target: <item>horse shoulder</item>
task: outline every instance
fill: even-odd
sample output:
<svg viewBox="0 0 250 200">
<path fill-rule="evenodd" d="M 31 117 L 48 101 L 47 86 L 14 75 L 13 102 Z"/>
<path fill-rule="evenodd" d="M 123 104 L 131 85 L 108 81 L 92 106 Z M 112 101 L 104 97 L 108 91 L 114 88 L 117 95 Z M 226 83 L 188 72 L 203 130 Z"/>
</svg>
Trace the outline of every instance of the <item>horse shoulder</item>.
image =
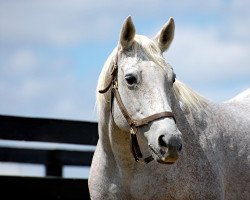
<svg viewBox="0 0 250 200">
<path fill-rule="evenodd" d="M 249 149 L 250 143 L 250 88 L 235 97 L 221 104 L 221 108 L 218 112 L 221 129 L 223 133 L 223 139 L 221 145 L 224 157 L 223 160 L 223 172 L 224 176 L 225 196 L 226 199 L 246 199 L 247 195 L 249 198 L 250 192 L 247 188 L 249 186 L 250 176 L 250 147 Z"/>
<path fill-rule="evenodd" d="M 90 194 L 91 199 L 95 200 L 104 199 L 116 199 L 119 197 L 122 199 L 129 199 L 128 194 L 123 191 L 121 185 L 120 181 L 117 175 L 119 172 L 114 156 L 112 152 L 112 148 L 108 139 L 108 132 L 108 128 L 104 125 L 103 127 L 101 123 L 99 125 L 99 138 L 94 155 L 92 160 L 88 182 Z"/>
</svg>

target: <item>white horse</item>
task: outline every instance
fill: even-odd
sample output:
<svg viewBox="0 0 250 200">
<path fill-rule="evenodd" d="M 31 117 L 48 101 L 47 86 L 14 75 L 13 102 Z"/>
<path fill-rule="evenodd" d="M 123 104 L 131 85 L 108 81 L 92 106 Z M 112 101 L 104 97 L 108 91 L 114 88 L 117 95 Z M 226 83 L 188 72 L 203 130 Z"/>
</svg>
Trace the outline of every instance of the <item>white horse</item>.
<svg viewBox="0 0 250 200">
<path fill-rule="evenodd" d="M 123 24 L 118 45 L 109 56 L 99 77 L 97 97 L 97 102 L 99 117 L 99 139 L 92 162 L 89 179 L 89 187 L 91 199 L 119 199 L 123 200 L 138 199 L 148 200 L 167 199 L 209 199 L 213 200 L 232 199 L 237 200 L 250 199 L 250 157 L 249 153 L 250 133 L 250 93 L 249 89 L 231 100 L 220 104 L 213 103 L 199 95 L 182 83 L 175 79 L 175 75 L 171 66 L 166 63 L 162 54 L 169 48 L 174 36 L 174 20 L 170 18 L 153 40 L 135 33 L 135 28 L 130 16 Z"/>
</svg>

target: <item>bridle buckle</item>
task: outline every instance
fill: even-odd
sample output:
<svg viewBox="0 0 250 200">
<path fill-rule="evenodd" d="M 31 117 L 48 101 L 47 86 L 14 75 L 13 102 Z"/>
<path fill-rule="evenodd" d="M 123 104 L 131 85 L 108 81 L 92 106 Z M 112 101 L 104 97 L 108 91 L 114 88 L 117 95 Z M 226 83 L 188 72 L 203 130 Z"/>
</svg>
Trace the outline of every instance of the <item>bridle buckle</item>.
<svg viewBox="0 0 250 200">
<path fill-rule="evenodd" d="M 113 80 L 113 87 L 114 89 L 118 89 L 118 83 L 116 79 L 114 82 Z"/>
<path fill-rule="evenodd" d="M 130 134 L 136 134 L 137 130 L 136 132 L 132 126 L 130 129 Z"/>
</svg>

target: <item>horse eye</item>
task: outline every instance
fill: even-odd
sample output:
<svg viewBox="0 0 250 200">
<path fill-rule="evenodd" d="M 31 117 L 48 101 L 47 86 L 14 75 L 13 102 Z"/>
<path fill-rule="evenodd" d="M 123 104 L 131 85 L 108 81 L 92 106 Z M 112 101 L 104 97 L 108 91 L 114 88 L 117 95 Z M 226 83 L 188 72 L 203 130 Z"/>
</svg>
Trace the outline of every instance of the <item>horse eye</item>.
<svg viewBox="0 0 250 200">
<path fill-rule="evenodd" d="M 175 82 L 176 78 L 176 74 L 174 72 L 173 77 L 173 84 Z"/>
<path fill-rule="evenodd" d="M 137 81 L 136 77 L 132 75 L 127 75 L 125 76 L 126 82 L 130 85 L 132 85 L 136 83 Z"/>
</svg>

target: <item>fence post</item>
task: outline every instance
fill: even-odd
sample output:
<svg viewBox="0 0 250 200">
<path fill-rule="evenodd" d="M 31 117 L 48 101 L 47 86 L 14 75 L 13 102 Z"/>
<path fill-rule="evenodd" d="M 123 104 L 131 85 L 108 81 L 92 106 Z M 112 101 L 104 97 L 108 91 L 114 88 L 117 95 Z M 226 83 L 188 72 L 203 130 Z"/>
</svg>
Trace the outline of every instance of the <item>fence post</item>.
<svg viewBox="0 0 250 200">
<path fill-rule="evenodd" d="M 47 158 L 46 171 L 46 176 L 53 176 L 62 177 L 63 175 L 63 166 L 61 162 L 60 155 L 60 151 L 56 150 L 52 150 L 54 151 L 49 152 L 49 154 Z"/>
</svg>

